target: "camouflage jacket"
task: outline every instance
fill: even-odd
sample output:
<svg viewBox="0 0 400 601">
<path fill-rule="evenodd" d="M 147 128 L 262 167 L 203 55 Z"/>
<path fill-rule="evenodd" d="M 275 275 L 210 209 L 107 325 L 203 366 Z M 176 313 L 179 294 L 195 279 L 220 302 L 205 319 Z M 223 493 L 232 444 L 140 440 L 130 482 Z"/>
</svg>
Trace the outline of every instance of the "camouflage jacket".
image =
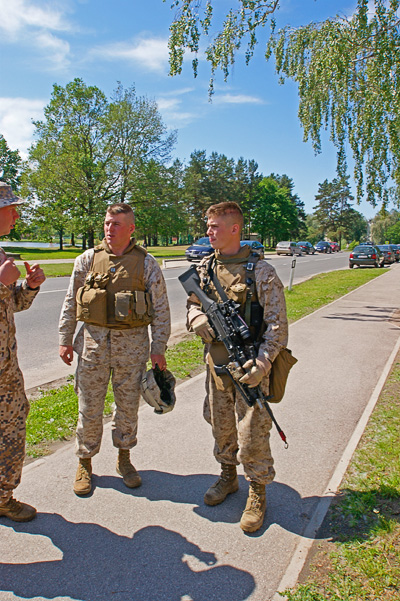
<svg viewBox="0 0 400 601">
<path fill-rule="evenodd" d="M 283 348 L 287 346 L 288 340 L 288 325 L 283 285 L 275 270 L 267 261 L 261 259 L 257 261 L 255 269 L 255 276 L 257 299 L 263 310 L 263 317 L 266 327 L 259 350 L 259 354 L 263 353 L 265 357 L 272 362 Z M 202 310 L 196 297 L 190 296 L 187 302 L 187 328 L 191 331 L 191 325 L 196 317 L 202 314 Z M 210 257 L 203 259 L 197 268 L 201 280 L 203 282 Z M 217 262 L 217 277 L 218 275 L 218 260 Z M 229 268 L 229 264 L 225 266 Z"/>
<path fill-rule="evenodd" d="M 170 321 L 170 312 L 165 281 L 161 269 L 153 256 L 147 254 L 144 263 L 144 279 L 146 288 L 150 295 L 154 311 L 154 319 L 150 326 L 151 330 L 151 354 L 165 354 L 168 339 L 170 335 L 171 326 Z M 91 248 L 76 258 L 68 289 L 61 312 L 59 327 L 59 345 L 68 346 L 72 345 L 76 324 L 76 295 L 79 288 L 84 285 L 86 276 L 91 268 L 94 252 Z"/>
<path fill-rule="evenodd" d="M 0 376 L 7 362 L 11 357 L 16 359 L 17 347 L 15 332 L 14 312 L 18 312 L 29 308 L 40 289 L 30 290 L 25 281 L 21 283 L 17 283 L 7 286 L 0 283 Z M 0 248 L 0 254 L 4 255 L 4 251 Z"/>
</svg>

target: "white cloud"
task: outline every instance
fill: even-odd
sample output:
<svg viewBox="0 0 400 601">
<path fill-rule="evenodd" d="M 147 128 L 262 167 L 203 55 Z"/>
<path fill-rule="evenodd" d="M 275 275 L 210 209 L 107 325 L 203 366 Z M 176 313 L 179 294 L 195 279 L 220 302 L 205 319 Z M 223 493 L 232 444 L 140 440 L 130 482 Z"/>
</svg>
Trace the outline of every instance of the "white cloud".
<svg viewBox="0 0 400 601">
<path fill-rule="evenodd" d="M 107 60 L 125 60 L 136 64 L 152 71 L 167 73 L 168 67 L 168 40 L 159 38 L 142 38 L 136 41 L 111 44 L 95 48 L 91 51 L 91 55 L 95 57 L 101 57 Z"/>
<path fill-rule="evenodd" d="M 46 58 L 54 68 L 58 70 L 66 68 L 69 64 L 70 44 L 48 32 L 41 32 L 36 36 L 35 40 L 38 47 L 46 53 Z"/>
<path fill-rule="evenodd" d="M 41 100 L 34 100 L 23 98 L 14 98 L 0 97 L 0 132 L 4 137 L 9 147 L 13 150 L 19 150 L 21 156 L 25 159 L 27 156 L 27 151 L 33 141 L 34 127 L 31 120 L 43 119 L 43 110 L 48 101 Z"/>
<path fill-rule="evenodd" d="M 70 31 L 72 27 L 65 18 L 65 4 L 50 3 L 39 6 L 28 0 L 0 0 L 0 43 L 17 43 L 40 51 L 52 68 L 64 69 L 69 63 L 68 57 L 70 52 L 70 45 L 54 33 Z"/>
<path fill-rule="evenodd" d="M 213 96 L 212 101 L 213 104 L 266 104 L 261 98 L 242 94 L 225 94 L 223 95 L 217 95 Z"/>
<path fill-rule="evenodd" d="M 49 5 L 41 7 L 28 0 L 0 0 L 0 12 L 1 16 L 0 23 L 0 30 L 13 37 L 29 28 L 44 30 L 63 31 L 69 30 L 70 26 L 64 19 L 64 15 L 62 10 Z"/>
</svg>

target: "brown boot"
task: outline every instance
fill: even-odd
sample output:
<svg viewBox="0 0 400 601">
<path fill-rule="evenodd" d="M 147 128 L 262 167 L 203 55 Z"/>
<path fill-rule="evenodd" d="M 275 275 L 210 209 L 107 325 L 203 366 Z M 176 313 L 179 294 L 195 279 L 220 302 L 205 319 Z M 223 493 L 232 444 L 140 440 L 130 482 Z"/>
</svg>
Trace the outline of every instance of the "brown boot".
<svg viewBox="0 0 400 601">
<path fill-rule="evenodd" d="M 86 495 L 90 493 L 92 489 L 92 485 L 91 481 L 92 471 L 91 458 L 79 458 L 79 463 L 74 483 L 73 489 L 75 494 L 79 496 Z"/>
<path fill-rule="evenodd" d="M 35 517 L 37 512 L 35 508 L 27 504 L 18 501 L 12 497 L 5 503 L 0 505 L 0 517 L 2 516 L 7 517 L 13 521 L 18 522 L 26 522 L 30 521 Z"/>
<path fill-rule="evenodd" d="M 222 503 L 229 494 L 237 491 L 239 487 L 236 466 L 221 463 L 221 474 L 219 478 L 207 491 L 204 496 L 204 500 L 205 504 L 212 506 Z"/>
<path fill-rule="evenodd" d="M 246 506 L 241 518 L 240 526 L 244 532 L 254 532 L 262 526 L 266 510 L 266 502 L 265 485 L 251 480 L 249 488 L 249 495 L 247 501 Z"/>
<path fill-rule="evenodd" d="M 130 451 L 123 449 L 119 449 L 117 464 L 116 469 L 117 473 L 123 477 L 123 481 L 126 486 L 130 488 L 135 488 L 140 486 L 142 482 L 140 475 L 132 464 L 130 460 Z"/>
</svg>

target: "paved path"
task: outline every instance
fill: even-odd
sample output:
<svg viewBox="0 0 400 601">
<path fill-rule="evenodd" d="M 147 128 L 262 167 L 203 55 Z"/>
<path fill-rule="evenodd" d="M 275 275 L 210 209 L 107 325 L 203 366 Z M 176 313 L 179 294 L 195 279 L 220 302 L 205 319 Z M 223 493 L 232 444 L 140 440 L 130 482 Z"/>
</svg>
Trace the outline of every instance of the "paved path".
<svg viewBox="0 0 400 601">
<path fill-rule="evenodd" d="M 140 409 L 139 443 L 133 454 L 135 463 L 143 476 L 143 486 L 136 490 L 126 489 L 115 472 L 116 453 L 110 442 L 110 425 L 105 426 L 102 450 L 94 460 L 94 492 L 87 498 L 77 498 L 71 490 L 76 466 L 73 445 L 67 444 L 53 455 L 30 464 L 25 469 L 17 497 L 37 505 L 40 514 L 32 523 L 17 525 L 0 518 L 0 601 L 20 599 L 102 601 L 268 601 L 275 599 L 284 576 L 289 583 L 297 571 L 292 559 L 301 555 L 301 546 L 312 540 L 316 517 L 330 484 L 349 458 L 346 449 L 363 417 L 370 398 L 374 398 L 383 381 L 382 374 L 392 361 L 399 341 L 398 313 L 400 302 L 400 265 L 393 265 L 388 273 L 292 325 L 290 329 L 290 347 L 299 361 L 292 372 L 284 401 L 275 408 L 275 415 L 288 436 L 289 449 L 285 450 L 276 432 L 271 433 L 277 473 L 276 481 L 268 487 L 268 510 L 264 528 L 252 535 L 243 534 L 238 525 L 247 494 L 247 485 L 241 475 L 239 492 L 229 497 L 222 505 L 213 508 L 203 505 L 203 493 L 214 480 L 219 469 L 212 456 L 212 440 L 209 428 L 202 418 L 204 376 L 200 375 L 177 388 L 177 406 L 172 413 L 158 417 L 147 405 Z"/>
</svg>

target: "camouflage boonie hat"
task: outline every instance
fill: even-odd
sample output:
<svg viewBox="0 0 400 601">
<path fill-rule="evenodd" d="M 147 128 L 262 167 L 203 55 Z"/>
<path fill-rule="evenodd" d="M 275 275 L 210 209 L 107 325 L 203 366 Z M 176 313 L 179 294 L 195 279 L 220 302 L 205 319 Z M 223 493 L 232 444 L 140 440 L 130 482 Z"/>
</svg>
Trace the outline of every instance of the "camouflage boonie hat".
<svg viewBox="0 0 400 601">
<path fill-rule="evenodd" d="M 12 205 L 19 205 L 25 202 L 23 199 L 15 195 L 12 189 L 12 187 L 4 182 L 0 182 L 0 208 L 6 207 Z"/>
</svg>

